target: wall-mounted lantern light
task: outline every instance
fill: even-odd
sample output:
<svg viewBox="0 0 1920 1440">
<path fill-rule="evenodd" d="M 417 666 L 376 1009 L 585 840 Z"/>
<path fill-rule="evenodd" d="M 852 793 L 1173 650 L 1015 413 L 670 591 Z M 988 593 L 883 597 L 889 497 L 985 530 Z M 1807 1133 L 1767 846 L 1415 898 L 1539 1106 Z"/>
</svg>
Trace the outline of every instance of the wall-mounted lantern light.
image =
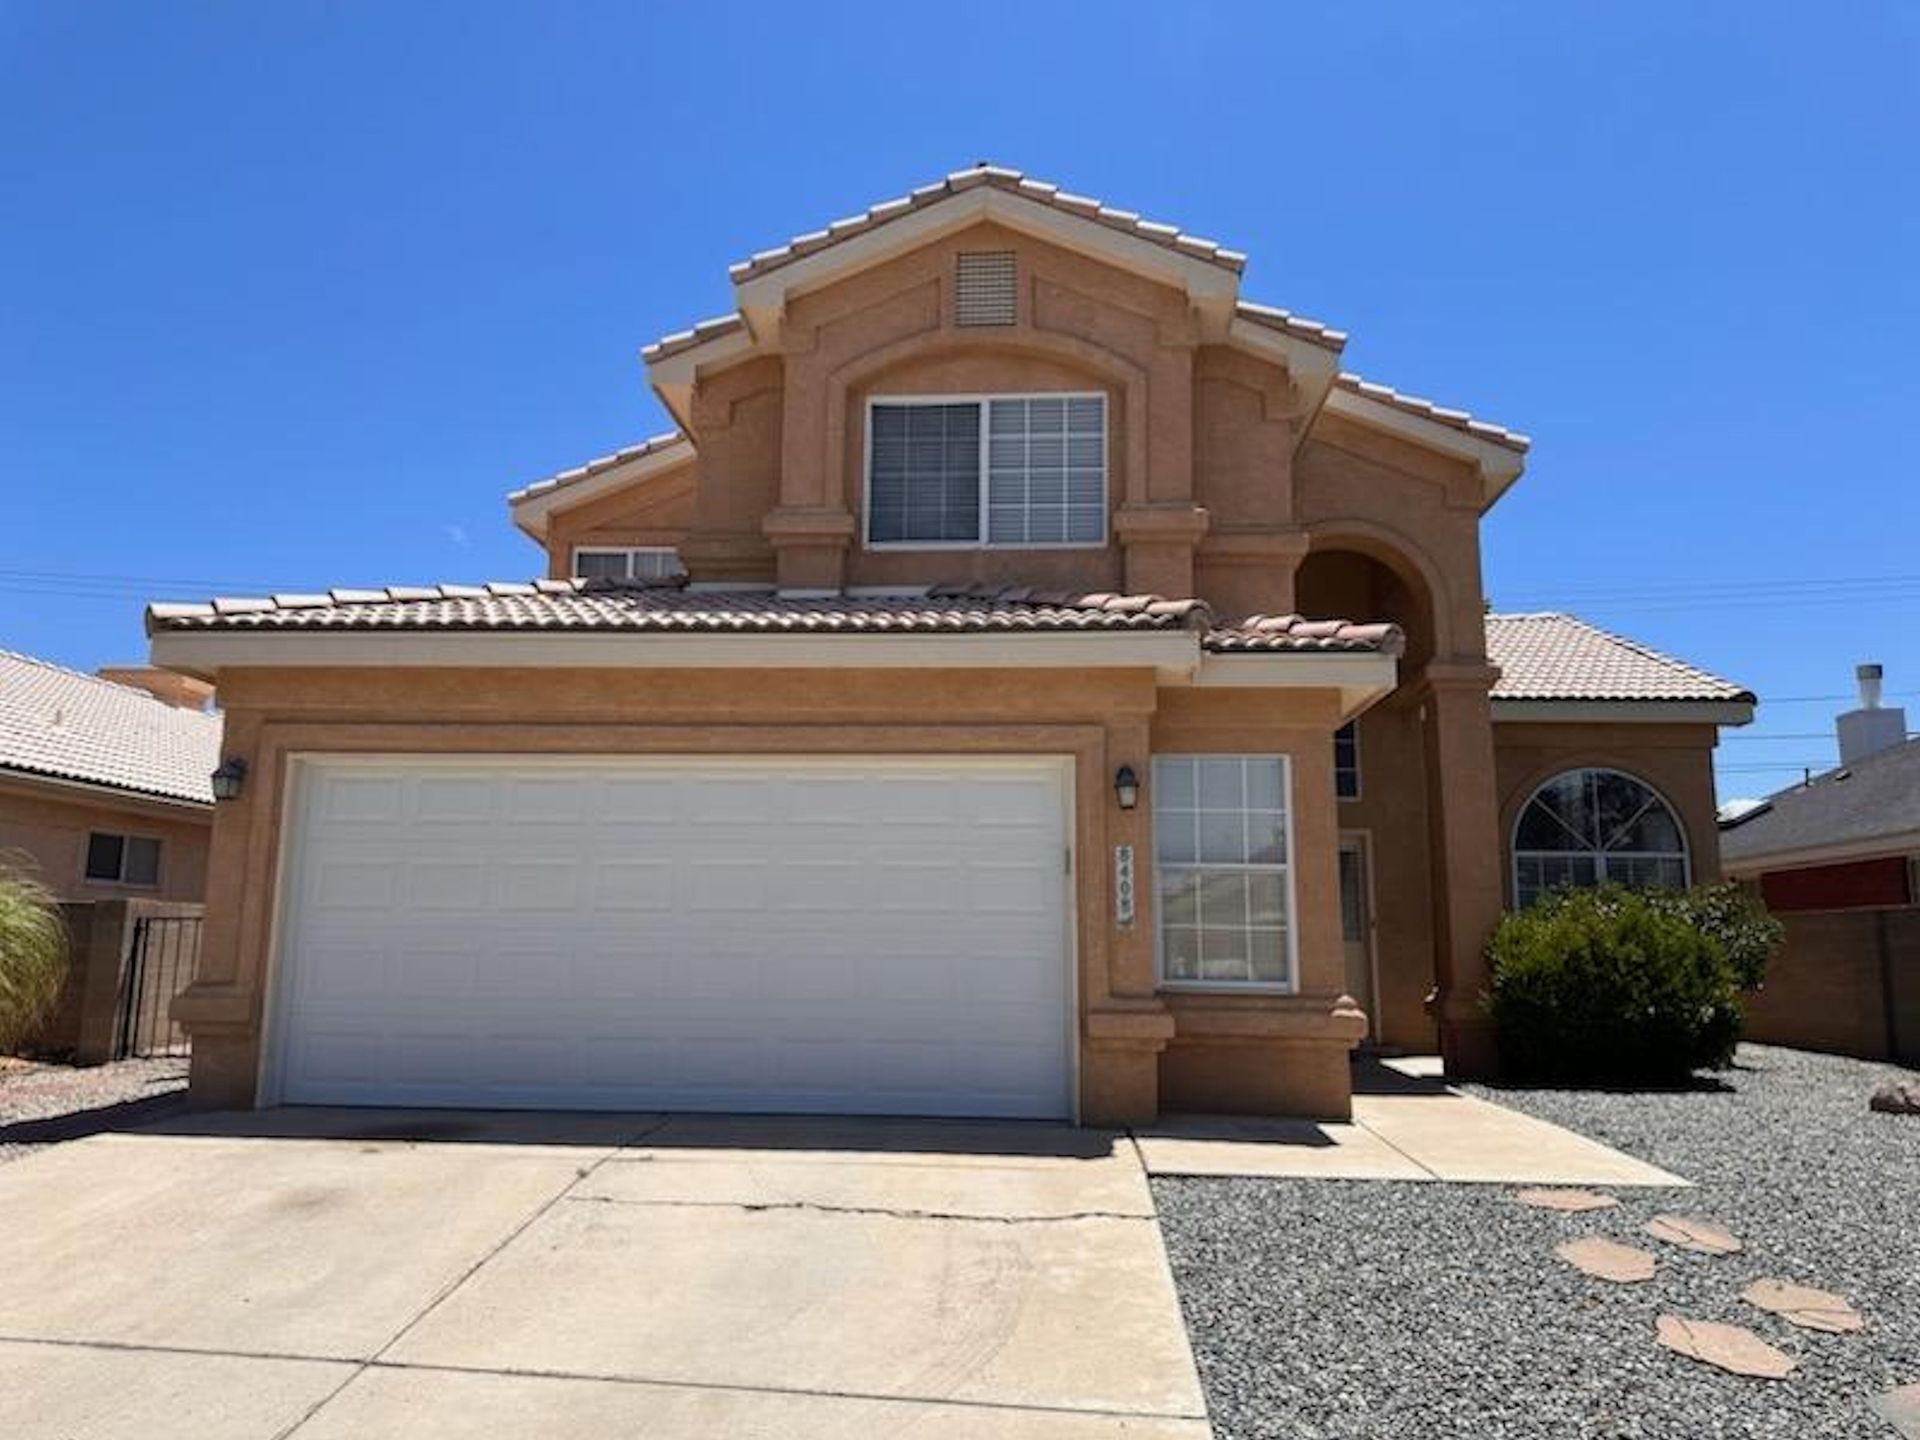
<svg viewBox="0 0 1920 1440">
<path fill-rule="evenodd" d="M 1114 778 L 1114 790 L 1117 802 L 1122 810 L 1130 811 L 1136 808 L 1139 797 L 1139 782 L 1134 769 L 1129 765 L 1122 765 L 1116 772 Z"/>
<path fill-rule="evenodd" d="M 223 801 L 237 798 L 241 793 L 248 768 L 246 761 L 239 756 L 228 756 L 211 775 L 210 779 L 213 796 L 216 800 Z"/>
</svg>

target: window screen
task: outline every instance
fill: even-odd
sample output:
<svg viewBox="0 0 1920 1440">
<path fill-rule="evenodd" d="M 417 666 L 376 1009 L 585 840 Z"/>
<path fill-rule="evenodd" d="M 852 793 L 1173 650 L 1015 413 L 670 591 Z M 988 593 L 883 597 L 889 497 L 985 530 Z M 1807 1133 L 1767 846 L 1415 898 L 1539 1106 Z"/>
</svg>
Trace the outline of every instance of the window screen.
<svg viewBox="0 0 1920 1440">
<path fill-rule="evenodd" d="M 980 462 L 980 405 L 976 402 L 948 404 L 877 403 L 873 406 L 869 538 L 874 543 L 973 543 L 979 540 Z"/>
</svg>

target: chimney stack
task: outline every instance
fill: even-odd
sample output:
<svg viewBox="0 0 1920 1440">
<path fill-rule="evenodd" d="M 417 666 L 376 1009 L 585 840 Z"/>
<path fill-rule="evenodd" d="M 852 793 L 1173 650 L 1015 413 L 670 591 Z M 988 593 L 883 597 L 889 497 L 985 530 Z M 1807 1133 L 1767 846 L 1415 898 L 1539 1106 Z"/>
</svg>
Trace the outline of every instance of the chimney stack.
<svg viewBox="0 0 1920 1440">
<path fill-rule="evenodd" d="M 1851 765 L 1904 742 L 1906 738 L 1906 716 L 1903 708 L 1882 706 L 1883 667 L 1877 663 L 1864 663 L 1856 667 L 1860 708 L 1838 715 L 1836 725 L 1840 764 Z"/>
</svg>

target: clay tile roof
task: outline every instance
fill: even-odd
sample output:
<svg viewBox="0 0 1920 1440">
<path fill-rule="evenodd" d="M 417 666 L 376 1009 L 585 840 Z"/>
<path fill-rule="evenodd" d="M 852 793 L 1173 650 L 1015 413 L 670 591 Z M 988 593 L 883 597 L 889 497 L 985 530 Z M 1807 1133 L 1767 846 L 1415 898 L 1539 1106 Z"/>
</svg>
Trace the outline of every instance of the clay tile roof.
<svg viewBox="0 0 1920 1440">
<path fill-rule="evenodd" d="M 1334 382 L 1340 388 L 1385 404 L 1393 408 L 1464 431 L 1516 451 L 1525 452 L 1532 444 L 1529 437 L 1493 423 L 1476 418 L 1466 411 L 1444 407 L 1424 398 L 1404 394 L 1386 385 L 1368 381 L 1353 372 L 1341 372 Z"/>
<path fill-rule="evenodd" d="M 1646 646 L 1562 613 L 1491 614 L 1486 617 L 1488 659 L 1503 672 L 1491 693 L 1494 700 L 1637 701 L 1717 701 L 1753 703 L 1754 694 L 1726 680 Z"/>
<path fill-rule="evenodd" d="M 212 804 L 209 776 L 220 761 L 221 718 L 163 702 L 148 693 L 12 652 L 0 651 L 0 769 L 79 781 L 142 794 Z"/>
<path fill-rule="evenodd" d="M 1298 316 L 1284 309 L 1243 300 L 1236 303 L 1236 316 L 1252 323 L 1299 337 L 1337 351 L 1343 347 L 1349 337 L 1347 333 L 1317 321 Z"/>
<path fill-rule="evenodd" d="M 905 633 L 922 634 L 1192 631 L 1207 649 L 1224 652 L 1343 651 L 1399 654 L 1402 638 L 1397 626 L 1259 616 L 1218 626 L 1205 602 L 1189 598 L 1044 590 L 1026 586 L 935 585 L 918 594 L 783 594 L 769 590 L 705 591 L 688 588 L 682 581 L 640 582 L 570 580 L 476 586 L 443 585 L 334 592 L 319 604 L 310 596 L 238 600 L 149 606 L 148 631 L 376 632 L 823 633 Z"/>
<path fill-rule="evenodd" d="M 643 347 L 642 354 L 644 360 L 650 363 L 705 343 L 720 336 L 745 328 L 745 320 L 738 312 L 728 314 L 699 321 L 691 328 L 669 334 Z"/>
<path fill-rule="evenodd" d="M 878 204 L 817 231 L 796 236 L 784 245 L 760 252 L 729 268 L 735 283 L 761 276 L 841 241 L 968 190 L 988 186 L 1055 208 L 1224 268 L 1238 275 L 1244 268 L 1246 255 L 1222 247 L 1218 242 L 1183 232 L 1174 226 L 1142 219 L 1135 213 L 1108 207 L 1100 201 L 1062 191 L 1058 186 L 1004 167 L 982 164 L 950 174 L 942 180 Z"/>
<path fill-rule="evenodd" d="M 1254 615 L 1219 625 L 1206 637 L 1206 649 L 1222 653 L 1291 651 L 1358 652 L 1398 656 L 1404 651 L 1404 635 L 1399 626 L 1383 622 L 1357 623 L 1339 619 L 1310 620 L 1297 614 Z"/>
<path fill-rule="evenodd" d="M 605 456 L 600 457 L 513 491 L 507 497 L 509 504 L 516 504 L 588 479 L 616 466 L 652 455 L 681 444 L 691 444 L 682 432 L 675 431 L 654 436 Z"/>
</svg>

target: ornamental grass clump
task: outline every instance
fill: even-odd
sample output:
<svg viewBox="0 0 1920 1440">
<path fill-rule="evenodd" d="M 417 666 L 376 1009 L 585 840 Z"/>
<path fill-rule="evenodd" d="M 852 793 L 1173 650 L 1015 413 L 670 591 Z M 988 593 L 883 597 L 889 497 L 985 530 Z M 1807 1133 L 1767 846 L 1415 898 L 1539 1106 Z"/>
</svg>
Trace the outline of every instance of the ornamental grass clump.
<svg viewBox="0 0 1920 1440">
<path fill-rule="evenodd" d="M 1724 1067 L 1731 1058 L 1740 1030 L 1739 979 L 1721 943 L 1663 897 L 1609 887 L 1553 891 L 1524 911 L 1504 917 L 1489 944 L 1491 986 L 1486 1005 L 1497 1024 L 1503 1068 L 1514 1079 L 1605 1084 L 1683 1084 L 1696 1069 Z"/>
<path fill-rule="evenodd" d="M 60 913 L 51 894 L 20 864 L 0 855 L 0 1054 L 12 1053 L 31 1040 L 58 1004 L 66 978 L 68 961 L 67 936 Z"/>
</svg>

